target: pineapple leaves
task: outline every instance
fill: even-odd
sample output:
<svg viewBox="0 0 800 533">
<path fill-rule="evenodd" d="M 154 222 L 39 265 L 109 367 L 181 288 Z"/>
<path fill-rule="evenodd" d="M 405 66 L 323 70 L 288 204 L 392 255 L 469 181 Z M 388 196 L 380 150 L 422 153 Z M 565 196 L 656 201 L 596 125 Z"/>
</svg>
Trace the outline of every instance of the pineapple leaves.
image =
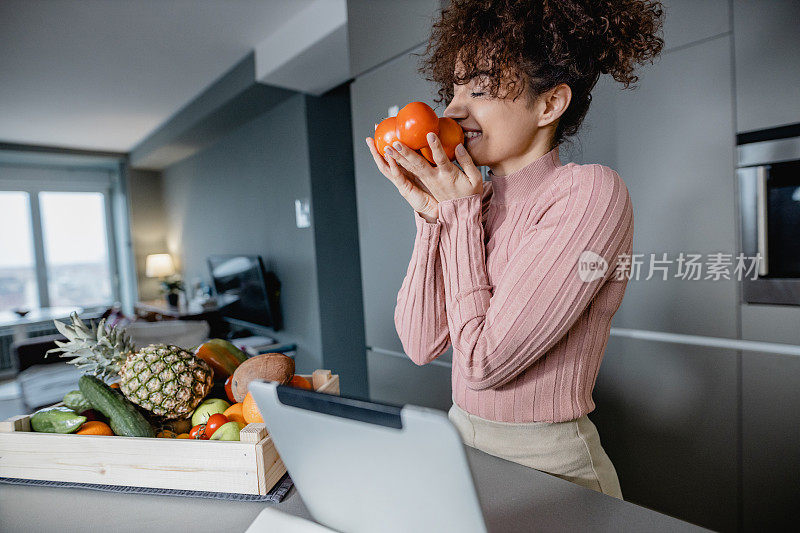
<svg viewBox="0 0 800 533">
<path fill-rule="evenodd" d="M 68 341 L 55 341 L 57 347 L 47 351 L 46 356 L 53 352 L 64 358 L 70 358 L 66 363 L 73 364 L 80 369 L 102 378 L 112 378 L 118 375 L 121 367 L 130 353 L 135 351 L 135 347 L 125 331 L 114 327 L 106 328 L 104 318 L 96 326 L 93 322 L 88 327 L 74 311 L 70 316 L 71 323 L 54 322 L 56 328 Z"/>
</svg>

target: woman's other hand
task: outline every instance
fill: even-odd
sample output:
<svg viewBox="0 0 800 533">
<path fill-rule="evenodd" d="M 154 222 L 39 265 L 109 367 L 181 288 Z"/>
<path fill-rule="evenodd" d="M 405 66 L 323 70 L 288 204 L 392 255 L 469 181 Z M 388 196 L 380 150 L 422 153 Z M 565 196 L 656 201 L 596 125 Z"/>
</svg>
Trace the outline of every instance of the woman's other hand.
<svg viewBox="0 0 800 533">
<path fill-rule="evenodd" d="M 393 183 L 406 201 L 427 221 L 433 223 L 438 219 L 438 202 L 424 184 L 420 182 L 416 176 L 397 164 L 392 157 L 383 158 L 378 152 L 373 138 L 367 136 L 366 141 L 375 162 L 381 173 Z"/>
<path fill-rule="evenodd" d="M 387 147 L 386 151 L 389 159 L 393 159 L 410 174 L 416 177 L 427 189 L 437 202 L 436 203 L 483 193 L 483 179 L 482 175 L 461 143 L 455 150 L 457 160 L 461 168 L 449 160 L 437 135 L 433 133 L 428 133 L 427 138 L 435 165 L 431 165 L 424 157 L 397 140 L 393 145 L 393 149 Z"/>
</svg>

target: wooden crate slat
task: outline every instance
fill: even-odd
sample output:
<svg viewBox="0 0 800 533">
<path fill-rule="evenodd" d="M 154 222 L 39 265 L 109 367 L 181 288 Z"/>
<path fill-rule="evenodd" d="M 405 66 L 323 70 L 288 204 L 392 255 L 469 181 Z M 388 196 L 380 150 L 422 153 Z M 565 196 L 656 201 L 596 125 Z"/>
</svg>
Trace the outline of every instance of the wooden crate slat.
<svg viewBox="0 0 800 533">
<path fill-rule="evenodd" d="M 5 421 L 0 422 L 0 433 L 21 432 L 27 432 L 31 431 L 30 420 L 30 415 L 20 415 L 12 417 Z"/>
<path fill-rule="evenodd" d="M 256 460 L 259 483 L 259 494 L 267 494 L 286 472 L 286 468 L 278 454 L 271 437 L 267 436 L 256 446 Z"/>
<path fill-rule="evenodd" d="M 256 444 L 262 440 L 267 436 L 267 432 L 265 424 L 261 423 L 250 423 L 241 430 L 240 431 L 240 440 L 243 442 L 248 442 L 254 444 Z"/>
<path fill-rule="evenodd" d="M 0 476 L 20 478 L 177 489 L 258 494 L 259 486 L 256 464 L 257 454 L 253 444 L 217 441 L 199 441 L 184 439 L 152 439 L 46 434 L 26 432 L 4 434 L 0 441 Z"/>
</svg>

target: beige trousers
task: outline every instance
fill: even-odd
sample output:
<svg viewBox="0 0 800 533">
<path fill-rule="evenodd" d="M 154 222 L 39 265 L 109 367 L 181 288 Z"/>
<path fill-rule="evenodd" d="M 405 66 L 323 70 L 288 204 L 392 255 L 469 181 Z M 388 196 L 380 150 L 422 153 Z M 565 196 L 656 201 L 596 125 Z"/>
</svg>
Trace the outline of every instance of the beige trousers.
<svg viewBox="0 0 800 533">
<path fill-rule="evenodd" d="M 574 420 L 556 423 L 546 422 L 518 423 L 501 422 L 484 419 L 467 412 L 454 403 L 448 413 L 448 417 L 458 430 L 465 444 L 495 456 L 533 468 L 616 498 L 623 499 L 619 482 L 615 468 L 602 447 L 597 429 L 586 415 Z"/>
</svg>

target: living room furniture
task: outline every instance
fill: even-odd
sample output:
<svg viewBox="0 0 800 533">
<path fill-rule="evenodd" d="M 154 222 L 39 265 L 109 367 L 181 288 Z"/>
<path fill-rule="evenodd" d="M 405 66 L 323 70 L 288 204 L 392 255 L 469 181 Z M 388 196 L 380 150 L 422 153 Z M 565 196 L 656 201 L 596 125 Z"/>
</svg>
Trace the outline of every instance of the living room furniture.
<svg viewBox="0 0 800 533">
<path fill-rule="evenodd" d="M 206 308 L 197 305 L 180 302 L 178 306 L 168 306 L 165 301 L 160 299 L 142 301 L 135 303 L 135 311 L 136 315 L 147 320 L 167 320 L 204 321 L 208 323 L 210 328 L 209 338 L 225 338 L 230 328 L 228 324 L 223 318 L 220 312 L 216 307 Z"/>
</svg>

